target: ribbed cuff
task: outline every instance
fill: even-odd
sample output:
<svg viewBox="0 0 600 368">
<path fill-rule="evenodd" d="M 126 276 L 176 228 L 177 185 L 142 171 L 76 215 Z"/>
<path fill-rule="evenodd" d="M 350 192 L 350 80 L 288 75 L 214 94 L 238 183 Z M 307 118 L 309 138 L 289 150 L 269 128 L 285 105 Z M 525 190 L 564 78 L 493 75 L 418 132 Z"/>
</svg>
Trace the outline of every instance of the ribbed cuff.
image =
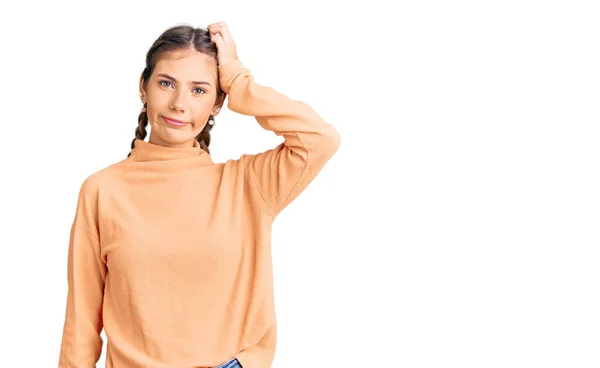
<svg viewBox="0 0 600 368">
<path fill-rule="evenodd" d="M 245 67 L 240 60 L 232 60 L 222 64 L 218 65 L 218 69 L 221 88 L 222 88 L 224 92 L 229 94 L 231 86 L 234 80 L 240 73 Z"/>
</svg>

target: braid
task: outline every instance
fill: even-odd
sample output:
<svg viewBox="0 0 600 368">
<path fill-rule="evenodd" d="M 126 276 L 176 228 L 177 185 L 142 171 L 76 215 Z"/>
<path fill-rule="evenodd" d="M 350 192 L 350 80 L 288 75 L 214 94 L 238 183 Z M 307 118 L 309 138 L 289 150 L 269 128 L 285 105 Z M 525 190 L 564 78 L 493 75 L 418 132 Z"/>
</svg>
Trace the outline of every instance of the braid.
<svg viewBox="0 0 600 368">
<path fill-rule="evenodd" d="M 144 107 L 143 111 L 139 114 L 138 123 L 138 125 L 135 131 L 135 138 L 131 141 L 131 147 L 132 151 L 135 147 L 135 140 L 137 139 L 144 140 L 147 134 L 147 132 L 146 128 L 148 124 L 148 118 L 146 110 L 147 107 L 147 103 L 144 103 Z M 131 154 L 131 151 L 127 156 L 128 158 Z"/>
<path fill-rule="evenodd" d="M 212 120 L 214 124 L 214 117 L 211 115 L 208 122 L 200 133 L 196 138 L 196 139 L 199 143 L 201 148 L 205 151 L 210 154 L 209 147 L 208 147 L 210 143 L 211 138 L 210 135 L 210 131 L 214 125 L 210 125 L 211 119 Z"/>
</svg>

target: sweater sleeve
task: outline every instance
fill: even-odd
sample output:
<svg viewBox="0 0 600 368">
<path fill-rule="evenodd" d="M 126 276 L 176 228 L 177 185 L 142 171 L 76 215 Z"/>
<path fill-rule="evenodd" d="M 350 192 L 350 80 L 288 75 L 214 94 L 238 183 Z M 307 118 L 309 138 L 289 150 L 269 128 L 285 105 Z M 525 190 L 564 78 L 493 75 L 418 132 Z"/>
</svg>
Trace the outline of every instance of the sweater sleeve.
<svg viewBox="0 0 600 368">
<path fill-rule="evenodd" d="M 339 148 L 340 136 L 335 127 L 325 121 L 314 109 L 304 102 L 292 99 L 269 87 L 256 83 L 249 70 L 237 59 L 218 66 L 221 86 L 229 97 L 228 107 L 233 111 L 246 115 L 253 116 L 262 127 L 284 137 L 284 142 L 272 149 L 255 155 L 243 155 L 241 161 L 247 168 L 250 176 L 267 205 L 273 218 L 305 189 Z"/>
<path fill-rule="evenodd" d="M 68 288 L 65 318 L 59 360 L 59 368 L 81 368 L 86 367 L 93 368 L 101 355 L 103 342 L 100 335 L 103 328 L 102 311 L 104 287 L 107 270 L 106 264 L 101 257 L 99 237 L 97 227 L 96 213 L 93 196 L 89 192 L 89 180 L 82 187 L 79 196 L 75 218 L 71 228 L 68 252 L 67 272 Z"/>
</svg>

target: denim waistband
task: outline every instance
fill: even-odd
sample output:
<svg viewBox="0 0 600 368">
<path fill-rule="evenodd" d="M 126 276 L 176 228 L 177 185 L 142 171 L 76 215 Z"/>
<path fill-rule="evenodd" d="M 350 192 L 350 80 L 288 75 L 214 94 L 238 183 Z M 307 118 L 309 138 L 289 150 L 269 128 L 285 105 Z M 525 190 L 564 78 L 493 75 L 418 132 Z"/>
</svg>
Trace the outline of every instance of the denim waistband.
<svg viewBox="0 0 600 368">
<path fill-rule="evenodd" d="M 213 368 L 243 368 L 239 363 L 239 361 L 235 357 L 222 364 L 215 367 Z"/>
</svg>

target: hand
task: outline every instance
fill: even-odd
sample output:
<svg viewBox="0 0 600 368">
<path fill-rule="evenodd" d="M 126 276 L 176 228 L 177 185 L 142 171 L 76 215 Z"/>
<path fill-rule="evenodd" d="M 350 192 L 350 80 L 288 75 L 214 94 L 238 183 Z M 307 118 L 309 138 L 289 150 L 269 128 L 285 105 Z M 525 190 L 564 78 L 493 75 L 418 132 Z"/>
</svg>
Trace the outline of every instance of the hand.
<svg viewBox="0 0 600 368">
<path fill-rule="evenodd" d="M 223 22 L 210 24 L 207 28 L 211 36 L 211 41 L 216 44 L 218 52 L 217 55 L 217 61 L 218 65 L 224 64 L 230 61 L 234 60 L 238 60 L 235 43 L 232 38 L 227 25 Z"/>
</svg>

